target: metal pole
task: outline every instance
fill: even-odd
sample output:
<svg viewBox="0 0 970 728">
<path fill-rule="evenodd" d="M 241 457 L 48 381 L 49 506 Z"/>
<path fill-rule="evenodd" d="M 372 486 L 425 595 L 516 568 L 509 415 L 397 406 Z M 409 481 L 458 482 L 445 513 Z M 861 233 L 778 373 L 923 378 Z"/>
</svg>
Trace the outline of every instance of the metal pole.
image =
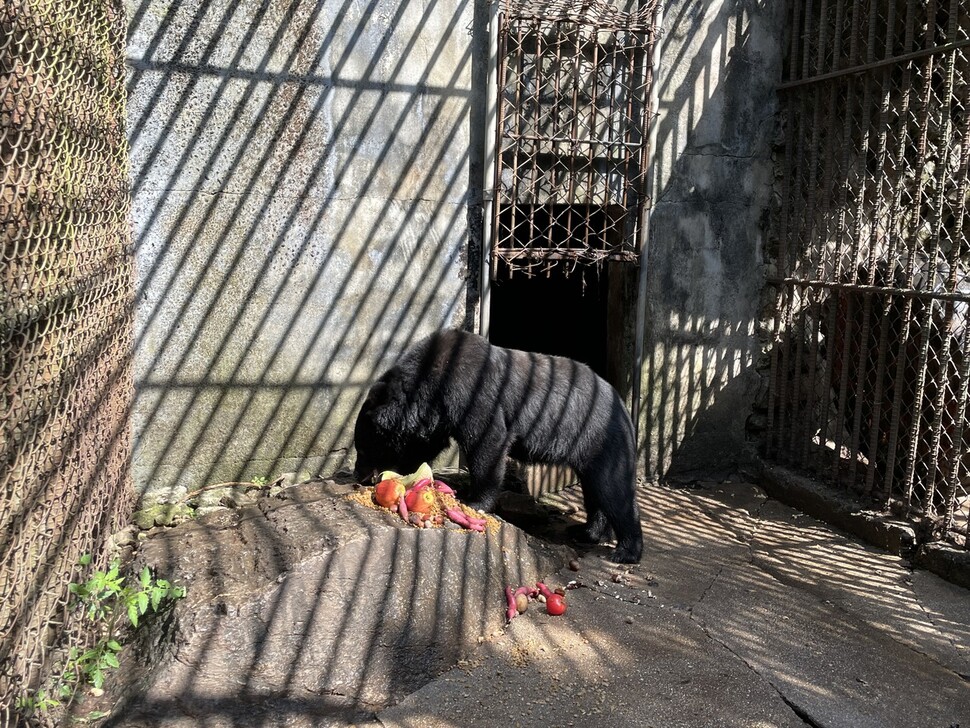
<svg viewBox="0 0 970 728">
<path fill-rule="evenodd" d="M 650 74 L 650 96 L 649 103 L 650 125 L 647 146 L 647 185 L 649 205 L 642 213 L 642 222 L 640 230 L 640 263 L 636 309 L 636 323 L 634 361 L 632 415 L 635 433 L 635 441 L 639 448 L 643 368 L 645 341 L 645 328 L 649 270 L 649 242 L 650 220 L 653 214 L 659 183 L 658 177 L 659 173 L 654 152 L 657 140 L 659 119 L 659 85 L 657 75 L 660 64 L 662 43 L 663 7 L 661 2 L 656 11 Z"/>
<path fill-rule="evenodd" d="M 488 3 L 489 13 L 489 42 L 488 69 L 486 89 L 486 110 L 485 115 L 486 125 L 483 173 L 483 228 L 480 273 L 481 278 L 480 285 L 479 334 L 489 339 L 490 323 L 490 304 L 493 238 L 495 234 L 493 216 L 497 181 L 495 177 L 496 156 L 497 152 L 496 140 L 499 102 L 498 95 L 498 12 L 500 0 L 492 0 Z"/>
</svg>

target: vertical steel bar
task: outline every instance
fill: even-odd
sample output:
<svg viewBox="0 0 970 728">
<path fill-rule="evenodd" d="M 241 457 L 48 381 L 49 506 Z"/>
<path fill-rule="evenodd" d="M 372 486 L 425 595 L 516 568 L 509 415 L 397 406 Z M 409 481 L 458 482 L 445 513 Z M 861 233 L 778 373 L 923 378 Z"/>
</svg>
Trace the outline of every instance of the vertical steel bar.
<svg viewBox="0 0 970 728">
<path fill-rule="evenodd" d="M 798 462 L 805 448 L 798 449 L 797 435 L 801 429 L 800 423 L 808 419 L 802 409 L 802 370 L 806 336 L 804 331 L 805 313 L 804 300 L 811 295 L 811 289 L 799 288 L 797 292 L 793 290 L 791 302 L 793 306 L 798 302 L 797 315 L 798 324 L 792 328 L 795 323 L 795 310 L 790 311 L 787 331 L 785 356 L 786 366 L 782 388 L 783 400 L 787 401 L 787 377 L 792 377 L 792 390 L 790 406 L 792 415 L 790 424 L 785 428 L 784 409 L 782 413 L 781 428 L 787 435 L 789 454 Z M 796 235 L 795 239 L 804 240 L 808 246 L 807 265 L 811 269 L 813 260 L 817 260 L 815 245 L 819 238 L 815 221 L 820 210 L 815 200 L 818 189 L 818 157 L 820 148 L 821 116 L 820 89 L 816 87 L 813 108 L 812 136 L 809 147 L 810 155 L 807 171 L 807 181 L 808 199 L 802 219 L 805 226 L 803 235 Z M 822 0 L 819 11 L 815 72 L 821 72 L 824 65 L 827 26 L 826 21 L 828 0 Z M 799 250 L 792 262 L 797 272 L 802 263 L 801 254 Z M 792 360 L 790 349 L 793 336 L 795 340 L 795 352 Z M 829 132 L 832 126 L 831 115 L 829 121 Z M 806 63 L 811 55 L 810 51 L 806 56 Z M 805 42 L 812 44 L 808 37 Z M 809 443 L 802 442 L 806 448 Z"/>
<path fill-rule="evenodd" d="M 960 332 L 963 338 L 958 378 L 959 390 L 954 408 L 956 427 L 952 443 L 952 452 L 949 471 L 946 475 L 943 494 L 945 524 L 948 531 L 952 526 L 960 471 L 967 456 L 965 434 L 967 415 L 967 394 L 970 377 L 970 309 L 970 305 L 963 304 Z M 956 223 L 952 238 L 951 269 L 946 288 L 950 293 L 957 289 L 958 281 L 965 273 L 958 253 L 962 249 L 964 222 L 967 210 L 968 179 L 970 164 L 970 114 L 965 114 L 964 125 L 960 142 L 961 157 L 956 174 L 959 178 L 957 193 Z M 964 84 L 961 104 L 964 109 L 970 108 L 970 87 L 963 78 Z"/>
<path fill-rule="evenodd" d="M 880 75 L 882 90 L 878 128 L 878 138 L 875 169 L 877 178 L 874 200 L 867 269 L 869 273 L 869 283 L 876 284 L 876 267 L 880 259 L 889 272 L 891 283 L 893 260 L 891 254 L 884 251 L 880 257 L 879 247 L 884 243 L 881 231 L 881 207 L 886 194 L 888 143 L 888 131 L 890 127 L 891 85 L 891 68 L 887 66 Z M 877 466 L 880 456 L 878 449 L 882 427 L 884 390 L 888 354 L 889 316 L 893 300 L 890 294 L 880 296 L 879 319 L 879 335 L 877 347 L 876 377 L 872 410 L 870 415 L 868 444 L 866 455 L 868 459 L 863 492 L 871 495 L 875 480 Z M 888 3 L 883 53 L 885 58 L 891 57 L 895 38 L 895 19 L 896 1 L 892 0 Z"/>
<path fill-rule="evenodd" d="M 582 53 L 580 34 L 580 29 L 577 25 L 574 31 L 574 50 L 572 56 L 572 79 L 571 120 L 569 138 L 570 145 L 569 154 L 569 182 L 568 201 L 570 205 L 576 205 L 578 196 L 578 191 L 576 185 L 576 170 L 577 142 L 579 138 L 579 117 L 580 109 L 579 104 L 581 81 Z M 573 226 L 572 209 L 570 213 L 567 224 L 568 236 L 573 237 Z"/>
<path fill-rule="evenodd" d="M 647 314 L 647 289 L 649 281 L 650 226 L 653 209 L 652 201 L 658 178 L 655 155 L 658 130 L 657 115 L 652 114 L 659 106 L 659 90 L 654 81 L 654 70 L 659 64 L 663 46 L 658 37 L 659 29 L 663 27 L 663 4 L 658 4 L 655 9 L 654 22 L 649 34 L 643 61 L 646 92 L 641 99 L 643 124 L 641 137 L 639 180 L 642 192 L 639 203 L 637 241 L 640 267 L 637 278 L 636 332 L 634 339 L 634 354 L 636 365 L 633 375 L 633 420 L 636 442 L 641 443 L 641 412 L 643 408 L 643 366 L 646 354 L 645 334 Z M 648 450 L 645 458 L 648 465 L 652 456 Z"/>
<path fill-rule="evenodd" d="M 563 71 L 563 40 L 565 35 L 562 31 L 562 26 L 558 24 L 555 42 L 555 53 L 552 64 L 555 69 L 553 89 L 553 98 L 549 112 L 554 121 L 550 130 L 550 137 L 557 140 L 566 135 L 564 129 L 560 115 L 563 107 L 561 102 Z M 562 155 L 562 141 L 550 141 L 550 148 L 551 153 L 550 162 L 549 182 L 551 193 L 551 200 L 558 199 L 560 183 L 557 177 L 562 172 L 557 168 Z M 571 240 L 571 219 L 567 219 L 567 240 Z M 568 196 L 563 195 L 562 204 L 568 205 L 573 202 Z M 553 219 L 550 215 L 550 227 Z"/>
<path fill-rule="evenodd" d="M 493 259 L 499 231 L 495 223 L 494 212 L 498 205 L 496 197 L 499 150 L 499 71 L 501 55 L 499 37 L 499 3 L 491 3 L 488 12 L 488 42 L 489 54 L 486 83 L 486 129 L 484 135 L 484 145 L 482 177 L 483 193 L 483 211 L 482 218 L 486 227 L 482 235 L 482 245 L 480 263 L 480 289 L 478 333 L 487 339 L 490 335 L 490 312 Z"/>
<path fill-rule="evenodd" d="M 533 80 L 535 91 L 531 139 L 525 142 L 531 145 L 530 189 L 526 203 L 529 210 L 528 218 L 529 222 L 527 240 L 523 246 L 528 249 L 541 237 L 536 221 L 536 214 L 542 204 L 542 178 L 546 177 L 545 181 L 548 186 L 547 196 L 544 204 L 548 211 L 545 234 L 547 248 L 551 249 L 555 247 L 553 237 L 555 201 L 555 193 L 554 170 L 544 175 L 539 163 L 544 143 L 549 144 L 551 153 L 554 144 L 546 139 L 548 135 L 542 128 L 543 87 L 545 82 L 543 44 L 544 27 L 541 21 L 533 20 L 530 25 L 530 35 L 534 40 L 535 46 L 533 56 Z M 531 263 L 538 262 L 531 258 L 531 251 L 523 251 Z M 554 169 L 554 154 L 549 155 Z M 527 274 L 531 274 L 531 264 Z M 554 35 L 559 36 L 557 23 L 557 31 Z M 556 110 L 550 108 L 550 113 Z"/>
<path fill-rule="evenodd" d="M 806 401 L 810 410 L 798 418 L 799 425 L 794 435 L 803 443 L 795 463 L 802 463 L 812 444 L 813 434 L 817 432 L 820 449 L 815 452 L 824 452 L 827 440 L 829 408 L 827 400 L 831 373 L 829 361 L 823 369 L 823 382 L 821 393 L 824 401 L 821 407 L 816 407 L 819 395 L 818 370 L 818 358 L 823 302 L 826 298 L 826 291 L 809 288 L 806 292 L 805 314 L 803 320 L 811 322 L 812 331 L 807 332 L 810 339 Z M 831 220 L 830 203 L 834 194 L 831 186 L 836 177 L 834 170 L 835 149 L 831 141 L 835 128 L 836 115 L 829 114 L 827 127 L 823 138 L 816 141 L 812 146 L 825 148 L 820 183 L 811 185 L 807 209 L 821 221 L 811 226 L 806 236 L 810 247 L 805 274 L 817 280 L 826 280 L 827 250 Z M 836 3 L 832 39 L 832 70 L 837 70 L 843 42 L 841 27 L 844 21 L 845 7 L 843 0 Z M 825 73 L 824 58 L 826 54 L 824 43 L 828 7 L 824 3 L 819 15 L 820 40 L 816 73 Z M 835 108 L 838 81 L 828 84 L 828 108 Z M 802 380 L 802 366 L 799 354 L 796 354 L 796 370 Z M 816 188 L 824 185 L 820 203 L 815 201 Z M 800 387 L 796 387 L 795 398 L 801 400 Z M 817 410 L 819 414 L 820 423 L 811 414 Z M 802 323 L 800 330 L 806 328 Z"/>
<path fill-rule="evenodd" d="M 788 331 L 787 303 L 790 286 L 786 284 L 777 284 L 769 375 L 768 408 L 766 423 L 766 456 L 776 457 L 780 446 L 781 428 L 775 424 L 776 412 L 786 406 L 783 394 L 779 396 L 781 369 L 789 364 L 787 358 L 782 356 L 782 333 Z M 789 228 L 792 212 L 794 194 L 792 181 L 801 167 L 795 163 L 795 130 L 799 120 L 805 116 L 801 113 L 796 114 L 796 103 L 800 105 L 800 111 L 804 111 L 806 93 L 788 94 L 785 101 L 786 109 L 786 132 L 784 169 L 788 171 L 783 182 L 782 204 L 776 267 L 778 276 L 785 279 L 789 274 Z M 792 28 L 788 80 L 796 80 L 798 76 L 798 49 L 804 47 L 799 41 L 802 35 L 799 31 L 801 3 L 791 2 L 791 24 Z M 797 136 L 800 145 L 802 136 Z"/>
<path fill-rule="evenodd" d="M 894 379 L 894 392 L 887 448 L 887 462 L 882 494 L 883 501 L 887 501 L 892 497 L 895 478 L 897 450 L 899 442 L 903 401 L 908 385 L 904 378 L 909 357 L 909 342 L 910 319 L 913 306 L 912 298 L 904 297 L 901 315 L 901 328 L 895 342 L 898 351 Z M 905 172 L 909 135 L 909 113 L 911 96 L 913 89 L 912 75 L 915 61 L 908 61 L 904 70 L 902 87 L 903 99 L 900 114 L 899 134 L 896 158 L 897 180 L 889 220 L 889 232 L 891 241 L 890 254 L 894 260 L 898 257 L 897 249 L 901 252 L 907 242 L 900 229 L 903 224 L 900 218 L 906 216 L 902 198 L 906 182 Z M 904 46 L 907 52 L 915 45 L 915 25 L 918 0 L 908 0 Z M 904 285 L 912 285 L 912 276 L 907 273 Z"/>
<path fill-rule="evenodd" d="M 652 146 L 648 138 L 649 130 L 653 128 L 650 115 L 654 105 L 645 101 L 655 99 L 656 91 L 654 87 L 652 57 L 660 47 L 658 41 L 651 35 L 650 43 L 643 46 L 638 54 L 636 36 L 631 36 L 625 55 L 627 62 L 626 74 L 630 80 L 629 88 L 625 89 L 625 102 L 626 114 L 622 126 L 623 132 L 617 141 L 622 145 L 623 167 L 631 193 L 630 198 L 624 200 L 624 218 L 632 224 L 625 224 L 624 233 L 634 239 L 641 234 L 643 215 L 636 211 L 647 204 L 646 197 L 647 169 L 652 162 L 650 157 Z M 636 105 L 639 101 L 642 112 L 637 120 Z M 639 155 L 634 155 L 634 144 L 638 145 Z"/>
<path fill-rule="evenodd" d="M 944 436 L 948 439 L 952 437 L 954 429 L 963 418 L 953 411 L 955 396 L 949 393 L 951 381 L 950 373 L 951 353 L 956 308 L 953 301 L 947 301 L 944 306 L 945 313 L 942 327 L 937 376 L 937 394 L 934 404 L 934 417 L 931 430 L 930 459 L 926 484 L 921 505 L 923 513 L 929 516 L 934 515 L 934 500 L 939 483 L 946 487 L 946 476 L 939 477 L 938 468 Z M 952 50 L 949 54 L 946 70 L 945 98 L 942 110 L 944 131 L 941 147 L 944 155 L 944 163 L 940 165 L 940 179 L 935 208 L 937 212 L 933 227 L 934 248 L 939 249 L 943 233 L 943 213 L 945 208 L 949 165 L 949 151 L 952 147 L 952 114 L 957 50 Z M 951 242 L 950 253 L 947 257 L 948 270 L 947 279 L 940 287 L 950 292 L 955 289 L 962 229 L 962 216 L 960 216 Z M 951 0 L 946 40 L 956 39 L 958 8 L 955 0 Z M 944 456 L 956 460 L 962 449 L 956 440 L 952 440 Z M 966 133 L 961 133 L 959 142 L 965 146 L 967 141 Z M 929 283 L 935 291 L 938 287 L 935 280 Z M 963 180 L 959 180 L 958 187 L 963 188 Z"/>
<path fill-rule="evenodd" d="M 496 38 L 498 67 L 496 74 L 495 123 L 494 161 L 495 169 L 493 173 L 494 185 L 492 196 L 492 242 L 489 254 L 489 278 L 494 279 L 498 269 L 498 251 L 502 246 L 505 236 L 500 223 L 502 211 L 506 203 L 502 194 L 502 171 L 504 167 L 503 160 L 505 156 L 504 140 L 507 136 L 505 129 L 505 97 L 508 86 L 508 37 L 509 29 L 507 17 L 504 12 L 499 12 L 497 23 L 497 33 Z"/>
<path fill-rule="evenodd" d="M 842 160 L 841 193 L 837 208 L 837 241 L 835 245 L 835 254 L 833 281 L 842 282 L 846 275 L 842 267 L 846 261 L 845 238 L 850 236 L 846 219 L 849 206 L 852 178 L 849 170 L 853 166 L 852 121 L 856 107 L 854 91 L 858 79 L 853 75 L 846 79 L 845 111 L 841 142 Z M 841 482 L 841 464 L 847 423 L 848 391 L 851 357 L 851 338 L 859 334 L 854 331 L 856 322 L 855 312 L 860 303 L 857 293 L 848 296 L 848 310 L 851 314 L 852 327 L 846 321 L 841 344 L 841 356 L 842 366 L 840 372 L 833 433 L 834 449 L 832 463 L 832 477 L 835 482 Z M 850 19 L 850 50 L 846 66 L 851 67 L 858 64 L 860 9 L 858 3 L 853 3 Z M 858 281 L 858 264 L 853 235 L 849 253 L 851 269 L 847 274 L 851 284 Z"/>
<path fill-rule="evenodd" d="M 903 499 L 907 506 L 912 506 L 915 472 L 922 428 L 922 423 L 930 341 L 932 333 L 932 323 L 936 306 L 932 297 L 926 303 L 922 324 L 914 402 L 914 412 L 908 451 L 908 458 L 904 482 L 904 492 Z M 917 233 L 926 189 L 926 179 L 927 175 L 923 174 L 928 157 L 930 114 L 933 94 L 932 81 L 934 70 L 935 55 L 927 55 L 924 76 L 925 89 L 922 101 L 920 124 L 919 163 L 918 168 L 919 182 L 914 206 L 910 215 L 913 233 L 907 277 L 907 286 L 913 286 L 917 260 L 921 251 L 916 250 Z M 937 276 L 939 238 L 931 240 L 931 246 L 926 256 L 928 265 L 926 281 L 931 290 Z M 935 43 L 935 33 L 937 9 L 936 0 L 930 0 L 927 4 L 927 26 L 925 34 L 925 48 L 930 49 Z"/>
<path fill-rule="evenodd" d="M 863 220 L 871 219 L 866 213 L 867 188 L 866 165 L 869 156 L 871 127 L 871 114 L 874 77 L 866 74 L 863 78 L 864 89 L 862 111 L 860 148 L 855 152 L 851 168 L 856 171 L 854 185 L 858 190 L 853 227 L 853 249 L 851 255 L 854 279 L 858 281 L 858 272 L 863 263 L 860 258 L 864 250 L 863 239 L 871 239 L 871 235 L 864 235 Z M 869 349 L 873 294 L 864 294 L 862 328 L 860 334 L 855 389 L 855 399 L 849 449 L 850 459 L 847 485 L 854 486 L 856 481 L 863 409 L 864 403 L 871 402 L 867 382 L 870 371 L 871 353 Z M 875 59 L 875 2 L 870 7 L 866 47 L 866 62 L 871 64 Z M 867 268 L 863 271 L 867 282 L 873 281 L 874 271 Z M 871 254 L 864 258 L 873 258 Z"/>
<path fill-rule="evenodd" d="M 589 31 L 593 48 L 593 57 L 589 75 L 590 99 L 589 108 L 588 137 L 586 141 L 586 191 L 585 248 L 590 249 L 590 236 L 594 231 L 593 209 L 598 206 L 602 214 L 608 214 L 608 190 L 609 176 L 608 169 L 599 175 L 603 182 L 604 190 L 604 200 L 598 204 L 595 192 L 596 174 L 595 166 L 596 160 L 596 145 L 599 139 L 596 125 L 600 68 L 600 48 L 598 27 L 591 27 Z M 598 240 L 602 240 L 604 223 L 598 227 Z"/>
<path fill-rule="evenodd" d="M 498 131 L 501 135 L 497 152 L 500 167 L 497 169 L 495 214 L 496 230 L 503 211 L 508 214 L 508 229 L 503 248 L 514 252 L 519 201 L 518 184 L 518 164 L 520 148 L 518 138 L 522 133 L 520 117 L 522 86 L 525 75 L 525 67 L 522 23 L 506 15 L 505 22 L 499 23 L 502 29 L 500 37 L 501 48 L 499 58 L 502 65 L 499 77 L 501 88 L 499 102 Z M 515 48 L 514 103 L 506 116 L 508 106 L 506 98 L 508 85 L 512 79 L 508 76 L 508 38 L 514 31 L 516 35 Z M 508 150 L 502 140 L 508 140 L 508 145 L 511 149 L 510 177 L 508 199 L 503 202 L 501 197 L 503 176 L 501 172 L 505 165 L 505 161 Z M 498 256 L 495 254 L 492 275 L 496 275 Z M 514 268 L 510 264 L 509 271 Z"/>
<path fill-rule="evenodd" d="M 956 420 L 956 427 L 954 435 L 954 445 L 955 453 L 949 464 L 949 470 L 946 476 L 944 496 L 944 527 L 948 531 L 952 528 L 955 514 L 956 494 L 961 470 L 965 468 L 965 444 L 964 440 L 967 434 L 968 400 L 968 393 L 970 381 L 970 336 L 964 324 L 960 366 L 958 375 L 959 387 L 956 398 L 955 416 Z"/>
</svg>

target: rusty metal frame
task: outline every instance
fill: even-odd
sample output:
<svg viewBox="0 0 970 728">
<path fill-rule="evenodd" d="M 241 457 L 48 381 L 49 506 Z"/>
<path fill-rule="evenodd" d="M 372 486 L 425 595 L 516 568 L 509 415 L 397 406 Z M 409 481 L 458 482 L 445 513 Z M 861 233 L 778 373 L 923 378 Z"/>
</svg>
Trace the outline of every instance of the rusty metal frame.
<svg viewBox="0 0 970 728">
<path fill-rule="evenodd" d="M 970 250 L 965 239 L 970 151 L 970 8 L 957 0 L 792 0 L 789 4 L 791 41 L 784 83 L 779 87 L 785 124 L 783 192 L 775 231 L 778 245 L 771 261 L 775 308 L 767 412 L 766 452 L 771 458 L 811 470 L 920 524 L 923 539 L 947 538 L 969 548 L 970 428 L 967 421 L 970 366 Z"/>
<path fill-rule="evenodd" d="M 553 265 L 596 265 L 611 261 L 638 263 L 648 199 L 646 191 L 651 107 L 652 68 L 658 1 L 650 0 L 631 13 L 621 11 L 600 0 L 575 4 L 562 1 L 534 2 L 509 0 L 501 5 L 495 25 L 497 49 L 496 114 L 490 222 L 491 226 L 490 277 L 494 278 L 502 264 L 510 271 L 548 271 Z"/>
</svg>

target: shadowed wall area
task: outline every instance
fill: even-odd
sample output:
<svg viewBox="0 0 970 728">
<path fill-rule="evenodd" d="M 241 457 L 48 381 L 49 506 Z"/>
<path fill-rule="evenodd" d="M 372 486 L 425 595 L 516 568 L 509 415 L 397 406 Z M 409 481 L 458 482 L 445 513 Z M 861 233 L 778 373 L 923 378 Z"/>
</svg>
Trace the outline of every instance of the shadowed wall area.
<svg viewBox="0 0 970 728">
<path fill-rule="evenodd" d="M 657 79 L 658 112 L 653 171 L 653 200 L 644 302 L 644 347 L 641 387 L 640 439 L 647 470 L 654 472 L 710 472 L 710 468 L 731 468 L 736 461 L 759 380 L 752 366 L 759 352 L 759 296 L 763 282 L 762 253 L 773 180 L 771 145 L 775 132 L 777 104 L 774 90 L 780 79 L 784 24 L 783 3 L 754 0 L 715 2 L 685 0 L 665 3 Z"/>
<path fill-rule="evenodd" d="M 164 493 L 198 484 L 337 468 L 347 459 L 351 419 L 373 374 L 413 338 L 445 325 L 462 325 L 465 310 L 469 204 L 482 174 L 469 157 L 475 14 L 472 1 L 460 2 L 201 1 L 174 3 L 147 1 L 130 3 L 129 111 L 137 272 L 137 292 L 133 474 L 138 490 Z"/>
</svg>

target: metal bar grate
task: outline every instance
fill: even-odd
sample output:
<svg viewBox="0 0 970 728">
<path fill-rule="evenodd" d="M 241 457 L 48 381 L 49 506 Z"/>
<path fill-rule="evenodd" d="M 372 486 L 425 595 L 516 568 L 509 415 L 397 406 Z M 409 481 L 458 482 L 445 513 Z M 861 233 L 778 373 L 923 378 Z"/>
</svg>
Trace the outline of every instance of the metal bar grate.
<svg viewBox="0 0 970 728">
<path fill-rule="evenodd" d="M 617 261 L 636 262 L 639 257 L 641 220 L 648 201 L 645 192 L 648 143 L 652 50 L 656 35 L 654 20 L 658 2 L 651 0 L 632 13 L 619 11 L 600 1 L 572 4 L 564 2 L 513 2 L 503 4 L 498 21 L 499 64 L 492 244 L 492 275 L 501 264 L 510 272 L 520 269 L 529 273 L 563 263 L 571 266 Z"/>
<path fill-rule="evenodd" d="M 968 544 L 968 404 L 970 280 L 966 279 L 970 253 L 965 239 L 970 135 L 970 8 L 957 0 L 795 0 L 791 6 L 792 37 L 781 91 L 785 127 L 785 178 L 770 285 L 775 295 L 774 346 L 771 359 L 766 446 L 769 457 L 811 470 L 920 523 L 925 539 L 945 538 Z"/>
</svg>

